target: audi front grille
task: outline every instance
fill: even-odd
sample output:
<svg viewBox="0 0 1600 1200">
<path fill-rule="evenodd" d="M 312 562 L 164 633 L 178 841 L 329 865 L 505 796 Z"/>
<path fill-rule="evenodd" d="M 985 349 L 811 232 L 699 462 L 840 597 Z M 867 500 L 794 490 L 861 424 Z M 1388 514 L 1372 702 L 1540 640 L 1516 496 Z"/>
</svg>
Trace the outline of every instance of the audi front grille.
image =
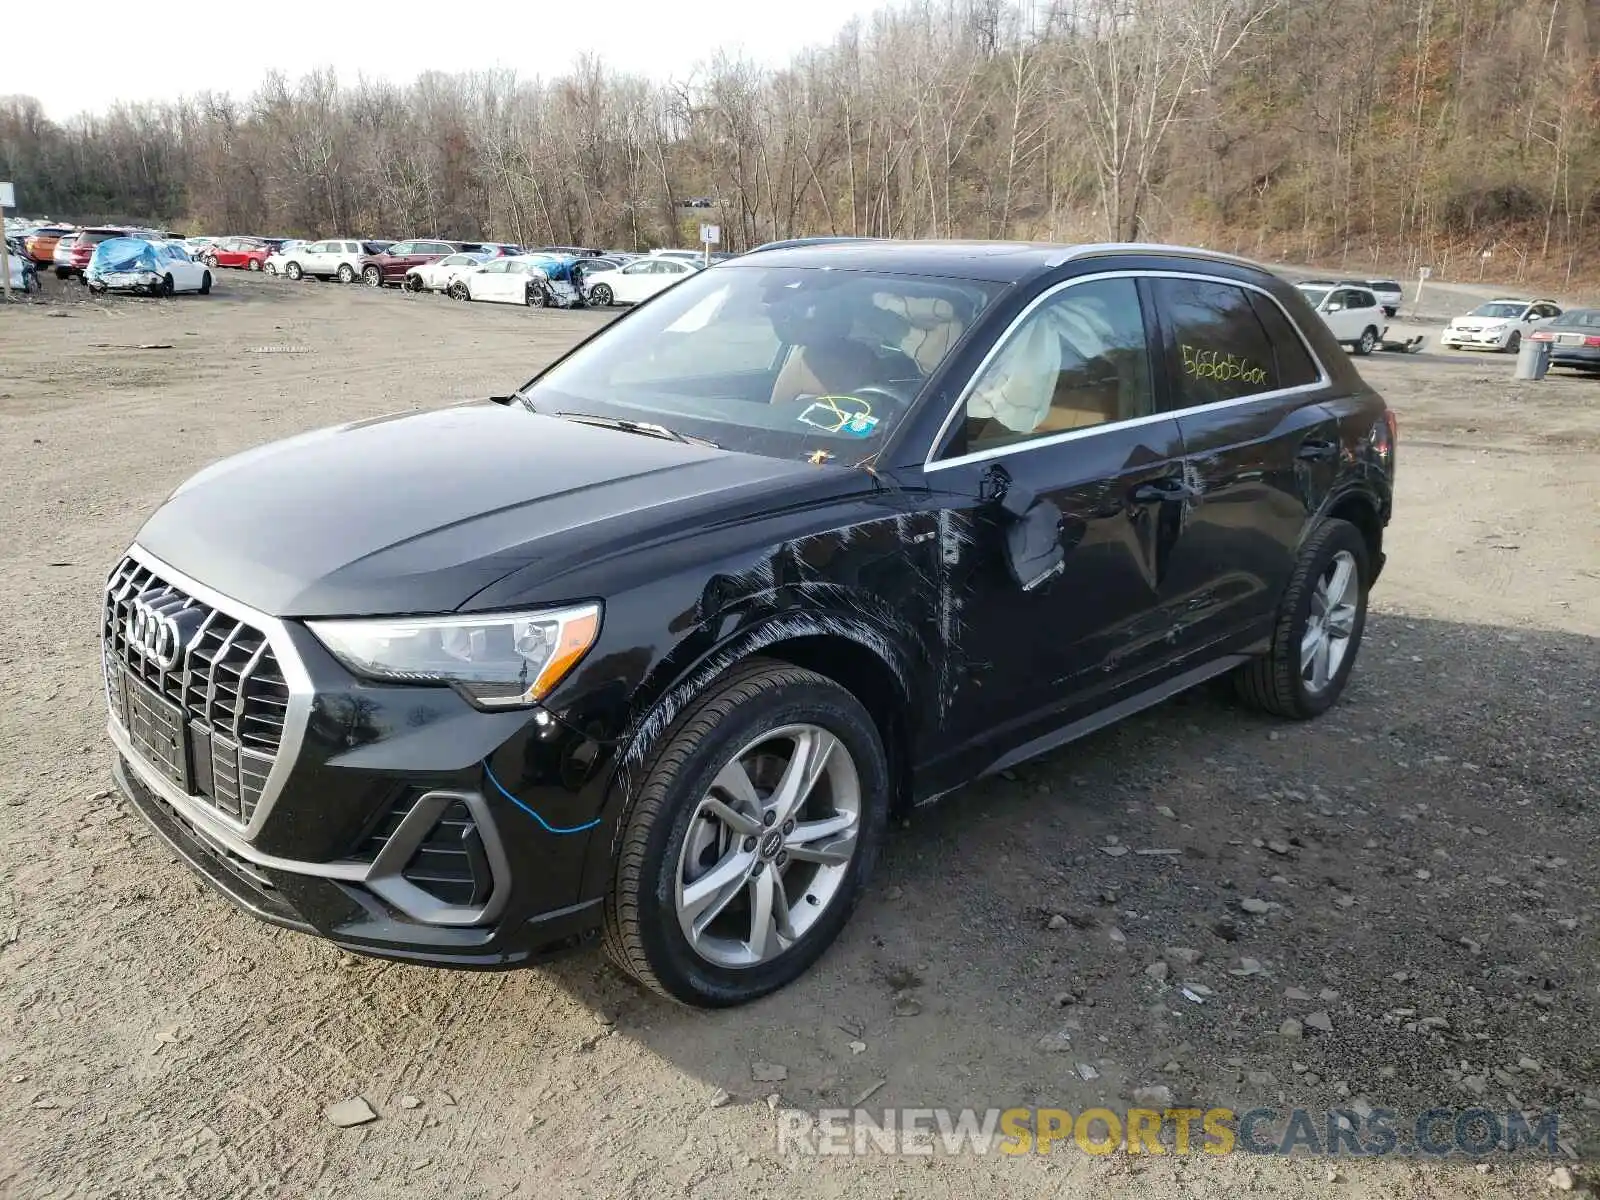
<svg viewBox="0 0 1600 1200">
<path fill-rule="evenodd" d="M 102 633 L 104 675 L 110 710 L 143 761 L 189 795 L 198 797 L 238 824 L 250 823 L 282 741 L 290 688 L 264 632 L 185 593 L 130 556 L 120 563 L 107 583 Z"/>
</svg>

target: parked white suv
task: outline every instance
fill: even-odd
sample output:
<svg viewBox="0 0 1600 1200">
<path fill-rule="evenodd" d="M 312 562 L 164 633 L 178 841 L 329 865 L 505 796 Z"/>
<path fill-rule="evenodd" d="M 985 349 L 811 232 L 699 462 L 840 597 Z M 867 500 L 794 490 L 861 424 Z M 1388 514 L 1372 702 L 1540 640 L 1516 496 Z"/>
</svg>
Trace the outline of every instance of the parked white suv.
<svg viewBox="0 0 1600 1200">
<path fill-rule="evenodd" d="M 1441 344 L 1452 349 L 1487 349 L 1514 353 L 1519 350 L 1522 337 L 1541 325 L 1561 315 L 1561 308 L 1547 300 L 1530 301 L 1522 298 L 1498 298 L 1480 305 L 1467 314 L 1454 318 L 1441 336 Z"/>
<path fill-rule="evenodd" d="M 1365 287 L 1303 283 L 1299 289 L 1339 342 L 1348 346 L 1355 355 L 1367 355 L 1379 346 L 1384 328 L 1384 311 L 1373 291 Z"/>
<path fill-rule="evenodd" d="M 1396 280 L 1367 280 L 1364 285 L 1375 294 L 1386 316 L 1394 318 L 1403 299 L 1402 285 Z"/>
<path fill-rule="evenodd" d="M 297 248 L 285 259 L 282 272 L 291 280 L 298 280 L 305 276 L 324 280 L 335 278 L 344 283 L 350 283 L 360 276 L 366 251 L 361 241 L 350 239 L 313 241 Z"/>
</svg>

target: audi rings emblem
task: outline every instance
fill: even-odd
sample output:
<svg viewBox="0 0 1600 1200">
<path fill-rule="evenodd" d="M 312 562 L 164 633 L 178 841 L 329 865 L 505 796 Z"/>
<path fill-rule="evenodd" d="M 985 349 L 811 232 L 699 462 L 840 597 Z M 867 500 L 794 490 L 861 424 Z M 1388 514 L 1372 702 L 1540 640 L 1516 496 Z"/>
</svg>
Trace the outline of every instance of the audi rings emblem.
<svg viewBox="0 0 1600 1200">
<path fill-rule="evenodd" d="M 187 600 L 175 592 L 158 590 L 145 593 L 133 600 L 125 625 L 125 635 L 130 646 L 138 648 L 146 658 L 164 671 L 173 669 L 202 618 L 201 611 L 186 607 Z"/>
</svg>

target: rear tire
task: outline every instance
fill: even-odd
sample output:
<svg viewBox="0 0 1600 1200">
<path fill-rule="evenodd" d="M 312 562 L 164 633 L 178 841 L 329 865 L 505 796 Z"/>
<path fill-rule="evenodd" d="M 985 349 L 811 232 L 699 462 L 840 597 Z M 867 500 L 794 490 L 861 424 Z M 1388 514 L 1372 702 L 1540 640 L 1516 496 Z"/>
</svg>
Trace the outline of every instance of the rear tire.
<svg viewBox="0 0 1600 1200">
<path fill-rule="evenodd" d="M 525 302 L 528 307 L 542 308 L 547 306 L 547 298 L 543 287 L 537 284 L 531 284 L 526 288 Z"/>
<path fill-rule="evenodd" d="M 208 270 L 203 276 L 199 292 L 202 295 L 209 295 L 212 289 L 213 281 L 212 276 Z"/>
<path fill-rule="evenodd" d="M 303 277 L 303 270 L 301 266 L 298 262 L 292 261 L 286 264 L 285 270 L 285 274 L 287 278 L 294 281 L 300 281 Z"/>
<path fill-rule="evenodd" d="M 254 272 L 259 272 L 262 268 L 261 260 L 253 258 L 248 261 L 248 270 Z"/>
<path fill-rule="evenodd" d="M 605 940 L 610 957 L 645 986 L 685 1004 L 716 1008 L 741 1004 L 781 988 L 811 968 L 843 928 L 866 886 L 888 823 L 888 764 L 877 728 L 857 698 L 829 678 L 779 661 L 753 658 L 734 668 L 684 710 L 634 776 L 636 790 L 620 834 L 614 882 L 605 904 Z M 693 883 L 713 875 L 727 878 L 707 919 L 686 906 Z M 743 834 L 724 824 L 706 808 L 714 800 L 742 817 L 773 807 L 773 821 L 754 818 Z M 786 819 L 780 797 L 790 778 L 811 780 Z M 806 759 L 798 776 L 788 775 L 801 752 L 816 754 L 827 747 L 824 757 Z M 764 888 L 773 918 L 770 924 L 756 915 Z M 742 792 L 723 781 L 743 780 Z"/>
<path fill-rule="evenodd" d="M 340 283 L 348 285 L 354 281 L 355 273 L 352 267 L 347 263 L 339 265 L 337 273 L 337 277 Z"/>
<path fill-rule="evenodd" d="M 590 291 L 588 297 L 589 303 L 597 306 L 606 307 L 612 305 L 614 301 L 614 296 L 610 286 L 602 283 L 594 286 Z"/>
<path fill-rule="evenodd" d="M 1353 353 L 1358 356 L 1366 356 L 1371 354 L 1377 346 L 1379 339 L 1378 333 L 1374 327 L 1369 326 L 1362 332 L 1361 336 L 1353 347 Z"/>
<path fill-rule="evenodd" d="M 1319 525 L 1306 540 L 1281 601 L 1268 653 L 1240 667 L 1234 676 L 1237 694 L 1252 706 L 1278 716 L 1304 721 L 1322 714 L 1339 699 L 1357 659 L 1364 628 L 1371 571 L 1366 541 L 1353 524 L 1333 518 Z M 1341 566 L 1351 572 L 1344 597 L 1350 606 L 1347 612 L 1336 606 L 1319 614 L 1331 575 L 1335 579 Z M 1336 631 L 1342 630 L 1343 647 L 1338 650 L 1338 662 L 1323 658 L 1324 681 L 1316 685 L 1319 628 L 1332 649 Z"/>
<path fill-rule="evenodd" d="M 420 276 L 413 274 L 409 274 L 405 277 L 404 290 L 414 293 L 419 292 L 423 290 L 423 284 Z"/>
<path fill-rule="evenodd" d="M 470 291 L 464 283 L 458 281 L 451 284 L 447 294 L 454 299 L 464 301 L 471 301 L 471 296 Z"/>
</svg>

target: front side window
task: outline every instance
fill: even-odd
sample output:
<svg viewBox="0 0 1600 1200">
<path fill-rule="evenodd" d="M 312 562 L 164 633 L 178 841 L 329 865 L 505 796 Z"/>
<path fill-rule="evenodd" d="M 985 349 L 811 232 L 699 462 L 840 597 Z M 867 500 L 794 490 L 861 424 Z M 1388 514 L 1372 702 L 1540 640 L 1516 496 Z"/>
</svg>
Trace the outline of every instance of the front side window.
<svg viewBox="0 0 1600 1200">
<path fill-rule="evenodd" d="M 1066 287 L 1047 298 L 1008 333 L 997 354 L 980 371 L 967 393 L 965 451 L 971 452 L 1151 414 L 1152 410 L 1147 342 L 1136 283 L 1131 277 L 1090 281 Z"/>
<path fill-rule="evenodd" d="M 505 273 L 509 271 L 511 264 L 509 260 L 505 259 L 498 259 L 490 262 L 482 268 L 482 273 L 487 274 L 496 274 Z"/>
<path fill-rule="evenodd" d="M 1170 330 L 1171 343 L 1168 349 L 1169 374 L 1173 382 L 1175 408 L 1187 408 L 1265 393 L 1286 386 L 1280 381 L 1274 349 L 1244 287 L 1215 281 L 1157 276 L 1150 281 L 1156 302 Z M 1343 290 L 1332 298 L 1335 303 L 1351 294 Z"/>
<path fill-rule="evenodd" d="M 613 325 L 523 388 L 522 395 L 541 414 L 565 412 L 654 423 L 731 449 L 780 457 L 818 456 L 818 462 L 856 462 L 874 453 L 917 401 L 925 382 L 984 308 L 1003 290 L 1002 284 L 853 270 L 758 266 L 753 264 L 695 273 Z"/>
</svg>

